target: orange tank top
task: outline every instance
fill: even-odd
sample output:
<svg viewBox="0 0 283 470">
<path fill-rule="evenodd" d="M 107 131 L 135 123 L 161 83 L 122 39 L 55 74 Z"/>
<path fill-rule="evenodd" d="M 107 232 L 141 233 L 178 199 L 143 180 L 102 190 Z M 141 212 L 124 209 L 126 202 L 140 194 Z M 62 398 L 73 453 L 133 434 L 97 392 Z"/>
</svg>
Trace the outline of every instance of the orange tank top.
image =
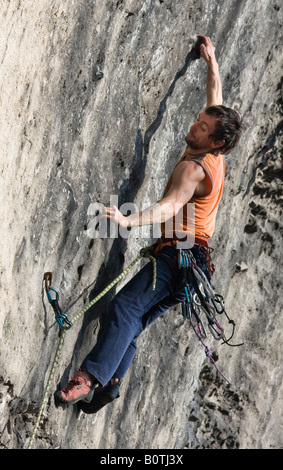
<svg viewBox="0 0 283 470">
<path fill-rule="evenodd" d="M 217 210 L 222 195 L 224 182 L 225 167 L 223 155 L 219 153 L 217 154 L 208 153 L 192 157 L 190 160 L 200 164 L 209 178 L 211 183 L 211 191 L 207 196 L 199 197 L 194 197 L 187 203 L 194 204 L 194 222 L 191 218 L 191 214 L 187 214 L 187 205 L 183 206 L 183 211 L 181 219 L 175 216 L 173 219 L 173 234 L 172 239 L 178 237 L 177 233 L 186 233 L 191 236 L 192 228 L 192 222 L 194 226 L 194 236 L 208 240 L 214 232 Z M 165 245 L 169 243 L 168 237 L 166 237 L 166 229 L 165 224 L 161 224 L 161 231 L 162 237 L 158 244 L 158 252 Z M 172 180 L 172 175 L 166 186 L 164 194 L 165 196 L 171 184 Z M 186 157 L 186 150 L 183 155 L 176 166 Z"/>
</svg>

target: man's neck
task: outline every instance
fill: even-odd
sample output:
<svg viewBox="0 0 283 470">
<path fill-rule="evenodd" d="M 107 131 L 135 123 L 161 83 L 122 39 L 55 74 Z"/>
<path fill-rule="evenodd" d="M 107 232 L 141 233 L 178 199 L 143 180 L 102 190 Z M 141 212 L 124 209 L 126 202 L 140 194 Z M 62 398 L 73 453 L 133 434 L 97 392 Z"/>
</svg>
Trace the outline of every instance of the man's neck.
<svg viewBox="0 0 283 470">
<path fill-rule="evenodd" d="M 207 147 L 200 148 L 196 149 L 191 147 L 190 145 L 187 145 L 186 150 L 186 154 L 192 156 L 196 156 L 203 155 L 209 153 L 214 154 L 214 155 L 219 153 L 220 150 L 218 149 L 214 149 Z"/>
</svg>

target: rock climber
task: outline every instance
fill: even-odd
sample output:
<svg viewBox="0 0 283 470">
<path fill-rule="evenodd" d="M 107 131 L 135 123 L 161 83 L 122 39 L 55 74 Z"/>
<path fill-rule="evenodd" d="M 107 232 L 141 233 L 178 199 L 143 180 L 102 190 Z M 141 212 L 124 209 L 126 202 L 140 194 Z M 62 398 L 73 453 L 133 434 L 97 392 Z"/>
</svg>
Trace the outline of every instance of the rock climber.
<svg viewBox="0 0 283 470">
<path fill-rule="evenodd" d="M 95 412 L 119 396 L 119 386 L 134 357 L 137 348 L 135 340 L 146 327 L 171 307 L 184 300 L 185 294 L 182 286 L 181 271 L 178 267 L 177 256 L 178 228 L 182 234 L 189 232 L 186 208 L 187 203 L 194 204 L 194 241 L 190 249 L 198 265 L 210 280 L 214 266 L 211 261 L 208 241 L 214 231 L 217 210 L 222 194 L 224 179 L 224 155 L 230 153 L 240 139 L 242 125 L 240 116 L 236 111 L 222 105 L 222 85 L 214 47 L 209 37 L 199 36 L 201 42 L 200 53 L 207 65 L 206 95 L 207 99 L 206 107 L 191 126 L 186 137 L 186 149 L 171 175 L 162 198 L 148 209 L 125 216 L 115 206 L 106 208 L 103 217 L 112 221 L 122 227 L 131 227 L 150 224 L 161 224 L 161 238 L 156 242 L 155 253 L 157 268 L 156 289 L 152 290 L 152 265 L 148 263 L 117 293 L 108 306 L 109 313 L 103 329 L 94 347 L 84 360 L 79 370 L 65 387 L 55 392 L 56 403 L 71 404 L 79 402 L 80 408 L 87 413 Z M 166 222 L 171 219 L 176 220 L 180 209 L 183 209 L 182 228 L 179 222 L 175 224 L 174 232 L 168 237 L 165 230 Z"/>
</svg>

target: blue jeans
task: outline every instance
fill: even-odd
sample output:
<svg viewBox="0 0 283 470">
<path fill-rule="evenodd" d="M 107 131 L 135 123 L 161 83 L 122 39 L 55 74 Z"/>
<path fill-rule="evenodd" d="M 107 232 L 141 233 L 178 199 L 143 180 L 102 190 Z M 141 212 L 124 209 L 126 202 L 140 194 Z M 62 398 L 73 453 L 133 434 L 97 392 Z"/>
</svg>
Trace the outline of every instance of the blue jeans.
<svg viewBox="0 0 283 470">
<path fill-rule="evenodd" d="M 81 369 L 86 370 L 95 377 L 102 386 L 106 385 L 112 377 L 123 378 L 131 363 L 137 348 L 135 340 L 146 327 L 173 306 L 186 300 L 184 288 L 182 271 L 178 268 L 176 247 L 171 246 L 165 246 L 156 257 L 157 267 L 157 277 L 155 290 L 152 289 L 153 273 L 153 267 L 151 262 L 145 265 L 118 293 L 109 304 L 109 314 L 95 346 L 82 363 Z M 205 260 L 200 255 L 200 247 L 196 244 L 191 250 L 201 268 L 205 267 Z M 167 260 L 170 256 L 170 264 Z"/>
</svg>

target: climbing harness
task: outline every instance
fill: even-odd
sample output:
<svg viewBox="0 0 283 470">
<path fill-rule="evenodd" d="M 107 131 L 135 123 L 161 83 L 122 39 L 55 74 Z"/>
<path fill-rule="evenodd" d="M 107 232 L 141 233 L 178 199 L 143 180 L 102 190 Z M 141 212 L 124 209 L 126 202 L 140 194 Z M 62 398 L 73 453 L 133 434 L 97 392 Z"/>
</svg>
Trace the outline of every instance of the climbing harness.
<svg viewBox="0 0 283 470">
<path fill-rule="evenodd" d="M 229 381 L 218 368 L 207 345 L 203 342 L 207 337 L 207 331 L 205 327 L 206 322 L 207 328 L 210 332 L 215 340 L 222 340 L 222 344 L 226 344 L 231 347 L 244 345 L 243 343 L 237 344 L 231 344 L 230 341 L 234 335 L 235 327 L 235 323 L 228 315 L 225 309 L 223 296 L 215 293 L 204 272 L 197 266 L 195 258 L 190 250 L 186 250 L 178 249 L 178 266 L 183 272 L 185 283 L 184 289 L 186 294 L 186 301 L 182 303 L 182 313 L 184 318 L 189 319 L 190 324 L 199 340 L 204 347 L 206 355 L 211 361 L 222 377 L 229 383 Z M 220 315 L 223 314 L 227 317 L 228 323 L 232 325 L 232 332 L 228 340 L 224 333 L 224 329 L 218 322 L 216 314 Z"/>
<path fill-rule="evenodd" d="M 99 294 L 83 309 L 70 321 L 67 317 L 67 315 L 63 313 L 59 305 L 59 292 L 51 285 L 53 274 L 50 272 L 45 273 L 43 279 L 45 283 L 45 288 L 48 300 L 54 310 L 56 320 L 60 327 L 60 337 L 51 368 L 38 413 L 32 434 L 27 447 L 29 450 L 31 447 L 37 431 L 48 395 L 49 390 L 54 374 L 55 370 L 60 358 L 60 355 L 66 333 L 80 317 L 84 315 L 87 311 L 117 284 L 134 266 L 141 258 L 149 258 L 153 265 L 153 290 L 155 290 L 156 284 L 156 260 L 153 255 L 154 251 L 154 245 L 141 249 L 139 254 L 129 265 L 124 271 L 120 274 Z M 52 292 L 55 293 L 55 298 L 52 297 Z"/>
</svg>

